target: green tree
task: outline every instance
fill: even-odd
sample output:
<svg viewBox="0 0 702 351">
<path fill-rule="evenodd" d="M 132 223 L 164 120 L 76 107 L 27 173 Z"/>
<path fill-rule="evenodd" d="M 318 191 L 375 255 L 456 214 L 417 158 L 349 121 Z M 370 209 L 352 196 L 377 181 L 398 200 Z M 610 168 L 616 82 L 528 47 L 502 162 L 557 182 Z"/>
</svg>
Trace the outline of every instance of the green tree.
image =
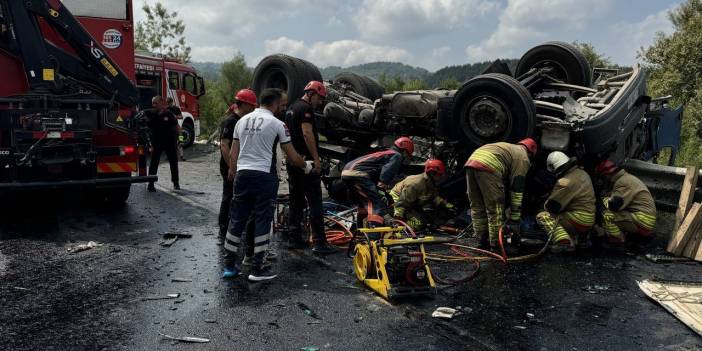
<svg viewBox="0 0 702 351">
<path fill-rule="evenodd" d="M 252 70 L 247 66 L 244 54 L 236 53 L 233 59 L 223 64 L 221 68 L 220 80 L 222 97 L 225 101 L 231 102 L 236 92 L 243 88 L 249 88 L 252 83 Z"/>
<path fill-rule="evenodd" d="M 169 12 L 162 2 L 158 2 L 153 7 L 145 3 L 142 9 L 146 15 L 146 20 L 137 22 L 135 33 L 135 45 L 137 50 L 145 50 L 181 60 L 183 62 L 190 62 L 191 47 L 186 44 L 184 33 L 185 29 L 185 25 L 182 20 L 178 18 L 177 11 Z"/>
<path fill-rule="evenodd" d="M 203 135 L 208 136 L 217 130 L 221 121 L 224 116 L 226 111 L 232 102 L 234 96 L 238 90 L 250 87 L 252 80 L 252 74 L 251 69 L 247 66 L 245 58 L 241 53 L 237 53 L 232 60 L 222 64 L 218 79 L 214 81 L 206 81 L 207 94 L 200 99 L 201 107 L 201 120 L 203 131 Z"/>
<path fill-rule="evenodd" d="M 417 79 L 413 79 L 405 83 L 402 89 L 403 91 L 407 91 L 420 90 L 427 89 L 427 87 L 426 83 L 422 80 Z"/>
<path fill-rule="evenodd" d="M 657 33 L 654 43 L 648 48 L 642 49 L 639 54 L 650 73 L 648 83 L 650 96 L 658 96 L 673 95 L 672 105 L 685 105 L 686 109 L 681 138 L 682 142 L 682 148 L 677 160 L 678 165 L 693 165 L 702 166 L 702 155 L 699 151 L 702 146 L 700 140 L 695 136 L 698 123 L 702 120 L 702 53 L 702 0 L 688 0 L 670 12 L 668 16 L 673 25 L 674 30 L 672 34 Z"/>
<path fill-rule="evenodd" d="M 576 42 L 571 43 L 578 48 L 583 54 L 589 63 L 592 68 L 609 68 L 613 66 L 610 58 L 599 52 L 596 49 L 591 43 L 587 43 L 575 41 Z"/>
<path fill-rule="evenodd" d="M 449 78 L 443 80 L 439 82 L 439 88 L 451 90 L 457 90 L 460 86 L 461 84 L 457 79 L 453 78 Z"/>
</svg>

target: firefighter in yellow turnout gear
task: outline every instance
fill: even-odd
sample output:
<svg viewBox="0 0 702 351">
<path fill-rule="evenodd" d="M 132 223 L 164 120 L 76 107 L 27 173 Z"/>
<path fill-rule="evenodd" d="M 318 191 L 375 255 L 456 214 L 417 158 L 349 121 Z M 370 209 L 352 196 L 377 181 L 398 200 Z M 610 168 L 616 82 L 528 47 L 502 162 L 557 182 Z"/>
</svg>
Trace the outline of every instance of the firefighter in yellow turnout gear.
<svg viewBox="0 0 702 351">
<path fill-rule="evenodd" d="M 469 197 L 474 231 L 481 239 L 481 246 L 495 248 L 498 243 L 500 229 L 504 224 L 506 191 L 510 192 L 510 216 L 508 224 L 518 228 L 521 217 L 522 200 L 525 184 L 525 177 L 531 165 L 530 159 L 537 153 L 537 144 L 533 139 L 528 138 L 521 141 L 517 145 L 503 142 L 484 145 L 472 153 L 465 165 Z"/>
<path fill-rule="evenodd" d="M 444 176 L 446 170 L 445 165 L 442 161 L 434 159 L 426 160 L 424 173 L 416 175 L 409 176 L 394 186 L 390 193 L 394 203 L 394 217 L 403 220 L 414 229 L 423 229 L 427 223 L 428 217 L 426 213 L 426 208 L 435 208 L 442 206 L 448 209 L 452 209 L 452 205 L 448 203 L 442 198 L 438 196 L 436 185 Z"/>
<path fill-rule="evenodd" d="M 611 187 L 608 196 L 602 199 L 605 209 L 603 215 L 603 226 L 609 243 L 617 244 L 624 243 L 627 235 L 637 235 L 644 239 L 651 239 L 656 222 L 657 213 L 654 200 L 649 190 L 639 179 L 616 166 L 611 160 L 605 160 L 596 167 L 596 173 L 604 177 L 609 183 Z"/>
<path fill-rule="evenodd" d="M 551 252 L 573 251 L 579 236 L 588 232 L 595 223 L 596 199 L 594 189 L 589 175 L 582 169 L 577 166 L 575 158 L 570 158 L 564 153 L 557 151 L 548 155 L 547 162 L 547 170 L 558 178 L 544 206 L 545 211 L 538 214 L 536 220 L 547 232 L 551 240 Z"/>
</svg>

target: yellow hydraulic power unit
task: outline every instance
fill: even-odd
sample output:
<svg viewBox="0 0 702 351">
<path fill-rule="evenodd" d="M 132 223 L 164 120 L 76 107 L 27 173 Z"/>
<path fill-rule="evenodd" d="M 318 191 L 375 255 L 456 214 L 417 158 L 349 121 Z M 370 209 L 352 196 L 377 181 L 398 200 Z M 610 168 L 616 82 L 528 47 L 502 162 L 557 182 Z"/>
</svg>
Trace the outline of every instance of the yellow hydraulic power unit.
<svg viewBox="0 0 702 351">
<path fill-rule="evenodd" d="M 391 300 L 398 298 L 414 296 L 433 296 L 436 292 L 436 286 L 427 262 L 424 248 L 424 244 L 438 244 L 452 242 L 452 238 L 438 238 L 429 236 L 417 238 L 402 238 L 399 233 L 405 229 L 401 227 L 381 227 L 377 228 L 363 228 L 359 230 L 361 235 L 356 235 L 355 242 L 354 268 L 357 278 L 368 287 L 386 299 Z"/>
</svg>

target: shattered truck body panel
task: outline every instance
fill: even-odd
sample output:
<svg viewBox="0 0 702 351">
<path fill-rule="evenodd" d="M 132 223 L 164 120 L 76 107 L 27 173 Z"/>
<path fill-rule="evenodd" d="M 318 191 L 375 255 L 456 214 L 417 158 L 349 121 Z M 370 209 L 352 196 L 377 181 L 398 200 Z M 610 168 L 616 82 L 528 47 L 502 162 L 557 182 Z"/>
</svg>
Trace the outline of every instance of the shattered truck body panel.
<svg viewBox="0 0 702 351">
<path fill-rule="evenodd" d="M 155 180 L 157 178 L 146 176 L 143 159 L 143 146 L 138 143 L 136 124 L 131 120 L 138 98 L 138 93 L 133 83 L 134 71 L 132 5 L 130 0 L 116 1 L 101 0 L 97 1 L 73 0 L 62 1 L 36 0 L 17 2 L 0 0 L 0 21 L 4 30 L 0 36 L 0 70 L 5 74 L 0 85 L 0 191 L 18 191 L 27 189 L 81 187 L 99 190 L 94 192 L 103 201 L 123 202 L 129 195 L 130 184 Z"/>
</svg>

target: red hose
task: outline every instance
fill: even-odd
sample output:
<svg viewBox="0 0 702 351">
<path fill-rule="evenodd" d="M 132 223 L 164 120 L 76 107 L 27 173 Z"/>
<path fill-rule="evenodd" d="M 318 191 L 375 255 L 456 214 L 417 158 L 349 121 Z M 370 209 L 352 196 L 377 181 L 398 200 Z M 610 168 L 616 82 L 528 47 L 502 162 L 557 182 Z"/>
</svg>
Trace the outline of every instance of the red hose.
<svg viewBox="0 0 702 351">
<path fill-rule="evenodd" d="M 417 237 L 415 232 L 414 232 L 413 228 L 403 221 L 398 219 L 394 219 L 394 222 L 398 223 L 403 226 L 409 231 L 410 235 L 412 238 L 416 238 Z"/>
<path fill-rule="evenodd" d="M 329 220 L 340 226 L 343 230 L 327 230 L 325 233 L 328 244 L 329 243 L 336 246 L 343 246 L 348 244 L 352 240 L 353 236 L 349 228 L 339 221 L 331 217 L 325 216 L 325 219 Z"/>
</svg>

